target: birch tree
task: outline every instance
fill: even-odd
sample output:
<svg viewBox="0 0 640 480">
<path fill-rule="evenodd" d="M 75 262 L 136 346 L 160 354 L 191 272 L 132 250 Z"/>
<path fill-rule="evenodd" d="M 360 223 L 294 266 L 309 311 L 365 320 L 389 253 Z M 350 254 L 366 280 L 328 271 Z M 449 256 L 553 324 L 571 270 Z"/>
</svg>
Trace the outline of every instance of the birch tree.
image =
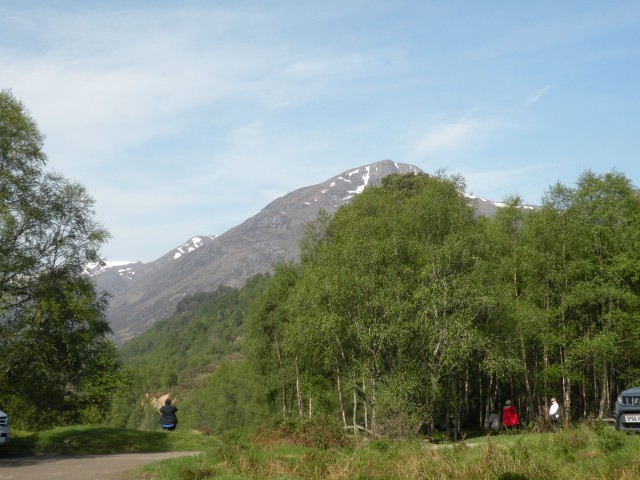
<svg viewBox="0 0 640 480">
<path fill-rule="evenodd" d="M 107 298 L 95 291 L 93 284 L 82 275 L 85 263 L 100 261 L 99 250 L 110 235 L 94 217 L 94 201 L 82 186 L 46 169 L 46 156 L 43 151 L 43 136 L 23 104 L 8 91 L 0 91 L 0 386 L 0 394 L 5 400 L 21 406 L 17 411 L 33 413 L 33 418 L 56 419 L 55 415 L 41 416 L 37 414 L 45 409 L 77 412 L 78 399 L 83 396 L 82 388 L 95 371 L 96 362 L 102 363 L 107 376 L 116 369 L 115 356 L 103 355 L 110 330 L 104 315 Z M 72 421 L 59 415 L 56 422 Z M 104 405 L 104 397 L 97 402 Z"/>
</svg>

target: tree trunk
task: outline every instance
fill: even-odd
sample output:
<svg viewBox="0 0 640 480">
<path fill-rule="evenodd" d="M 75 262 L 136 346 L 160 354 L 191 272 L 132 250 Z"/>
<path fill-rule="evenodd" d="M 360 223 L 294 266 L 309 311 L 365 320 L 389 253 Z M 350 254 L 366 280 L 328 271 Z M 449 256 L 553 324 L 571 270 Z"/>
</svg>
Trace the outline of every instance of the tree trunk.
<svg viewBox="0 0 640 480">
<path fill-rule="evenodd" d="M 295 383 L 296 385 L 296 394 L 297 402 L 299 417 L 303 419 L 304 413 L 303 400 L 302 398 L 301 385 L 298 365 L 297 358 L 295 360 L 295 371 L 296 379 Z"/>
<path fill-rule="evenodd" d="M 356 435 L 358 434 L 357 413 L 357 394 L 355 380 L 354 378 L 353 399 L 353 414 L 352 418 L 354 434 Z"/>
<path fill-rule="evenodd" d="M 278 338 L 276 332 L 274 339 L 276 349 L 276 353 L 280 372 L 281 390 L 282 401 L 283 413 L 284 418 L 288 418 L 288 413 L 286 395 L 286 383 L 284 370 Z"/>
<path fill-rule="evenodd" d="M 533 418 L 533 401 L 529 377 L 530 376 L 527 361 L 526 352 L 526 348 L 524 338 L 521 334 L 520 336 L 521 358 L 524 376 L 525 390 L 526 396 L 527 414 L 527 418 Z"/>
<path fill-rule="evenodd" d="M 465 417 L 469 417 L 470 408 L 469 399 L 470 390 L 471 390 L 469 379 L 469 371 L 468 367 L 466 368 L 465 368 L 464 391 L 464 399 Z"/>
<path fill-rule="evenodd" d="M 527 417 L 531 418 L 533 414 L 533 400 L 529 376 L 529 369 L 527 361 L 526 348 L 524 336 L 520 331 L 520 351 L 524 377 L 525 391 L 526 395 Z M 515 235 L 516 227 L 514 226 L 512 231 L 512 247 L 513 283 L 514 300 L 519 304 L 519 289 L 518 266 L 517 240 L 513 235 Z"/>
<path fill-rule="evenodd" d="M 571 405 L 571 383 L 570 379 L 567 375 L 564 367 L 566 363 L 565 354 L 564 350 L 562 347 L 560 352 L 561 358 L 561 362 L 563 367 L 562 380 L 563 397 L 564 409 L 564 418 L 568 421 L 571 417 L 572 406 Z"/>
<path fill-rule="evenodd" d="M 371 393 L 370 392 L 371 404 L 371 415 L 370 428 L 371 432 L 375 435 L 377 434 L 376 415 L 376 382 L 374 378 L 372 378 Z"/>
<path fill-rule="evenodd" d="M 594 412 L 596 408 L 596 407 L 599 403 L 598 396 L 598 384 L 597 371 L 595 365 L 592 370 L 593 376 L 593 398 L 594 402 L 592 412 Z"/>
<path fill-rule="evenodd" d="M 343 400 L 341 381 L 339 368 L 336 366 L 336 372 L 337 386 L 339 402 L 340 410 L 344 428 L 347 428 L 346 413 Z"/>
<path fill-rule="evenodd" d="M 366 382 L 364 377 L 363 375 L 362 384 L 363 399 L 364 417 L 364 425 L 365 431 L 369 430 L 369 422 L 368 401 L 366 393 Z"/>
<path fill-rule="evenodd" d="M 606 412 L 610 412 L 610 397 L 609 382 L 606 361 L 603 366 L 602 373 L 603 377 L 602 380 L 601 391 L 601 395 L 599 409 L 598 418 L 604 418 Z"/>
<path fill-rule="evenodd" d="M 484 400 L 483 395 L 483 390 L 482 386 L 483 382 L 482 380 L 483 378 L 482 374 L 480 374 L 478 379 L 479 379 L 478 386 L 479 384 L 479 424 L 480 428 L 484 427 L 488 418 L 488 416 L 483 417 L 483 402 Z M 486 416 L 486 411 L 485 414 Z"/>
<path fill-rule="evenodd" d="M 489 379 L 489 383 L 486 395 L 487 399 L 486 401 L 486 405 L 485 420 L 489 418 L 492 413 L 495 413 L 494 406 L 494 401 L 492 393 L 493 391 L 493 374 L 490 374 Z"/>
</svg>

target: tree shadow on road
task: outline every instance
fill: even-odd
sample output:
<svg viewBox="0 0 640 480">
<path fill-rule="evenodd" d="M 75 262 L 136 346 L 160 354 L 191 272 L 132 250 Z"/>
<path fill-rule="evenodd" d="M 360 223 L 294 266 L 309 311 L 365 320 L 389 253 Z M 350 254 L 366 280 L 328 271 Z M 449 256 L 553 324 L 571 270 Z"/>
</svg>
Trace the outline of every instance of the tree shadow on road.
<svg viewBox="0 0 640 480">
<path fill-rule="evenodd" d="M 13 438 L 9 444 L 3 445 L 0 449 L 0 458 L 55 454 L 71 455 L 86 454 L 105 454 L 143 452 L 160 452 L 173 450 L 169 433 L 160 431 L 142 431 L 100 427 L 64 427 Z"/>
</svg>

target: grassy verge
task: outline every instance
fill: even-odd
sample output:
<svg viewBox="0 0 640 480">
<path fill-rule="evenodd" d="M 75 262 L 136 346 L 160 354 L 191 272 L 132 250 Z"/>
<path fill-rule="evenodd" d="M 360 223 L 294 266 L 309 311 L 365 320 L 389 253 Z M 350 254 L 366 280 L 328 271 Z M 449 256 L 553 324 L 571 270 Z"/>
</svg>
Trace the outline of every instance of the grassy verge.
<svg viewBox="0 0 640 480">
<path fill-rule="evenodd" d="M 640 436 L 619 433 L 609 426 L 578 425 L 555 433 L 526 433 L 474 439 L 456 444 L 435 446 L 421 441 L 356 441 L 348 448 L 315 448 L 268 444 L 221 445 L 194 458 L 183 458 L 143 467 L 133 479 L 177 480 L 215 479 L 226 480 L 255 479 L 317 479 L 338 480 L 365 479 L 369 480 L 460 479 L 532 480 L 567 479 L 640 479 Z"/>
<path fill-rule="evenodd" d="M 166 432 L 143 432 L 94 427 L 66 427 L 35 433 L 13 432 L 12 443 L 0 449 L 0 455 L 53 454 L 92 454 L 186 450 L 203 452 L 198 456 L 172 459 L 148 465 L 131 474 L 130 479 L 158 480 L 323 479 L 331 480 L 362 479 L 372 480 L 455 479 L 537 480 L 558 479 L 640 479 L 640 435 L 628 435 L 615 431 L 611 426 L 581 424 L 553 433 L 524 433 L 474 438 L 460 443 L 434 445 L 424 441 L 404 441 L 353 439 L 340 440 L 334 432 L 319 425 L 306 424 L 299 428 L 286 425 L 260 432 L 251 442 L 240 438 L 224 439 L 186 431 Z"/>
<path fill-rule="evenodd" d="M 101 454 L 174 451 L 180 450 L 191 451 L 201 451 L 211 449 L 220 444 L 218 439 L 191 432 L 138 431 L 90 426 L 73 426 L 32 433 L 12 430 L 11 442 L 0 447 L 0 456 L 19 456 L 49 454 Z"/>
</svg>

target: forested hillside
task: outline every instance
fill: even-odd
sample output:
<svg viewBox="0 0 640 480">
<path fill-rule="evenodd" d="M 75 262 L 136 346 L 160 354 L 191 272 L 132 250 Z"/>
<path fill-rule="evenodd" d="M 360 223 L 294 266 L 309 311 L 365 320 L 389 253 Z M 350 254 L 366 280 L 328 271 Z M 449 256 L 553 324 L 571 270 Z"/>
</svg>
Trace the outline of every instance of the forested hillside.
<svg viewBox="0 0 640 480">
<path fill-rule="evenodd" d="M 243 321 L 250 301 L 260 295 L 269 279 L 267 274 L 259 274 L 247 281 L 242 288 L 220 287 L 214 292 L 199 293 L 186 297 L 177 304 L 175 313 L 170 317 L 157 323 L 143 334 L 131 340 L 120 348 L 120 357 L 132 373 L 132 384 L 128 396 L 119 399 L 115 402 L 112 423 L 133 428 L 156 426 L 157 421 L 156 409 L 153 405 L 153 398 L 169 392 L 176 396 L 185 413 L 194 409 L 183 408 L 182 404 L 200 396 L 202 387 L 223 360 L 237 359 L 241 346 Z M 190 424 L 188 415 L 180 418 L 183 424 Z M 203 426 L 201 422 L 194 421 L 192 427 Z"/>
<path fill-rule="evenodd" d="M 525 209 L 516 196 L 492 218 L 479 216 L 460 193 L 464 188 L 462 178 L 407 174 L 387 176 L 379 186 L 367 189 L 332 217 L 322 213 L 307 226 L 301 245 L 301 262 L 277 265 L 273 278 L 255 277 L 242 290 L 226 289 L 185 299 L 174 316 L 122 348 L 123 359 L 137 372 L 137 397 L 128 400 L 132 406 L 143 395 L 169 391 L 179 399 L 182 425 L 216 433 L 243 428 L 263 418 L 304 418 L 327 415 L 347 428 L 380 436 L 409 436 L 439 428 L 477 429 L 510 398 L 526 423 L 543 419 L 551 395 L 559 398 L 565 419 L 608 416 L 618 390 L 640 382 L 639 312 L 640 236 L 640 201 L 629 180 L 621 173 L 596 174 L 587 170 L 572 187 L 559 184 L 549 187 L 540 210 Z M 119 419 L 133 427 L 156 421 L 154 411 Z M 200 367 L 219 364 L 213 373 Z"/>
</svg>

